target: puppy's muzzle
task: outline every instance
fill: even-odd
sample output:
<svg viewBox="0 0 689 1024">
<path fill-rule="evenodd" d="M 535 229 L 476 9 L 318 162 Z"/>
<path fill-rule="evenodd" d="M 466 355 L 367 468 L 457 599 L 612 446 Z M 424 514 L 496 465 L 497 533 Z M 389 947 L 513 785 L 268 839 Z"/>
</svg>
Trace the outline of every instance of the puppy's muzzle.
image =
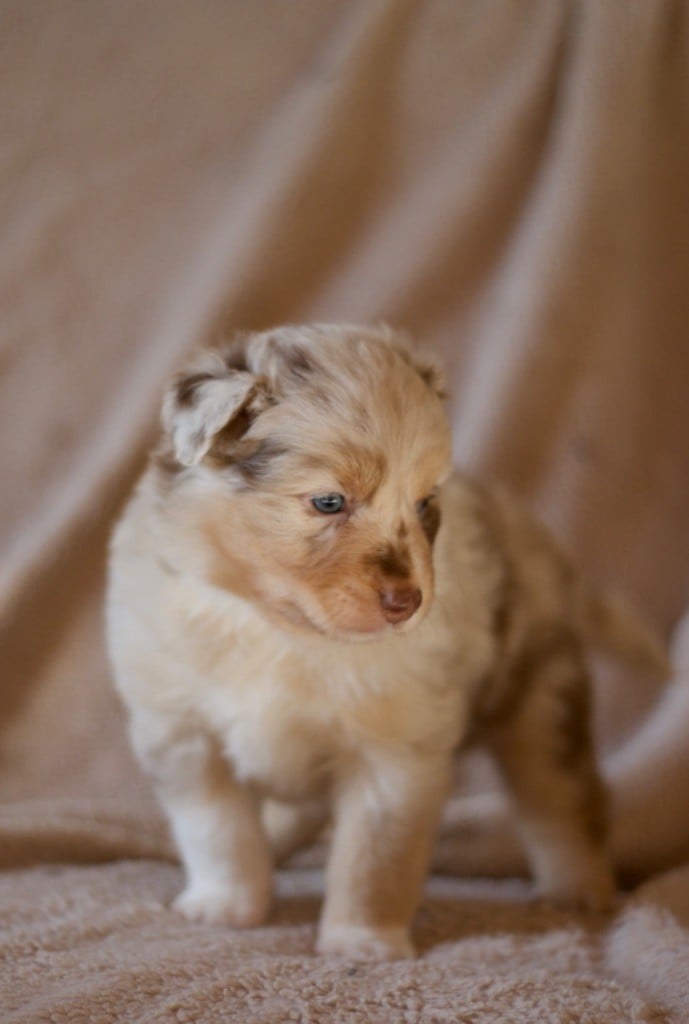
<svg viewBox="0 0 689 1024">
<path fill-rule="evenodd" d="M 380 592 L 380 601 L 384 617 L 391 624 L 401 623 L 411 618 L 421 605 L 422 601 L 422 593 L 420 589 L 411 585 L 403 584 L 396 584 L 384 587 Z"/>
</svg>

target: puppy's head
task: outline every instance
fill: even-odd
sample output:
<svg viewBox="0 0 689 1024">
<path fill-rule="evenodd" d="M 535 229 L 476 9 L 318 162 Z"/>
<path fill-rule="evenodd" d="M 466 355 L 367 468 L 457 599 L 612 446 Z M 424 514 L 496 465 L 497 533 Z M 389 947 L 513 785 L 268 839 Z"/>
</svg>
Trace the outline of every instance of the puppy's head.
<svg viewBox="0 0 689 1024">
<path fill-rule="evenodd" d="M 203 353 L 194 365 L 179 376 L 166 397 L 162 414 L 168 447 L 159 456 L 168 503 L 202 537 L 210 553 L 204 571 L 211 581 L 250 598 L 273 620 L 290 629 L 315 631 L 343 639 L 374 637 L 384 631 L 408 629 L 423 618 L 433 599 L 432 545 L 439 526 L 438 488 L 450 469 L 450 435 L 435 371 L 413 359 L 403 337 L 389 330 L 321 326 L 278 329 L 239 338 L 221 351 Z"/>
</svg>

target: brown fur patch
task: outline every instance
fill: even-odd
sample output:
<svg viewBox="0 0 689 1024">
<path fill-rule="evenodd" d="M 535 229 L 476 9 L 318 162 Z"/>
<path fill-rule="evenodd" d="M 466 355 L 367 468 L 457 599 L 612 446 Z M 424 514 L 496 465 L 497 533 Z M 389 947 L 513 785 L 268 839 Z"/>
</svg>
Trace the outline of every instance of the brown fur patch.
<svg viewBox="0 0 689 1024">
<path fill-rule="evenodd" d="M 201 385 L 214 378 L 214 374 L 207 372 L 197 372 L 181 376 L 177 381 L 175 387 L 175 396 L 177 404 L 181 407 L 186 407 L 193 406 L 195 402 L 199 388 Z"/>
<path fill-rule="evenodd" d="M 275 469 L 277 462 L 289 454 L 289 450 L 277 440 L 269 438 L 258 444 L 251 453 L 239 458 L 235 461 L 235 466 L 245 484 L 255 486 L 265 481 Z"/>
<path fill-rule="evenodd" d="M 411 573 L 412 565 L 410 553 L 406 545 L 396 546 L 392 544 L 387 544 L 374 552 L 366 555 L 363 561 L 367 567 L 379 570 L 384 576 L 404 580 L 408 579 Z"/>
<path fill-rule="evenodd" d="M 238 334 L 219 349 L 219 353 L 227 369 L 231 371 L 238 371 L 245 372 L 250 370 L 247 358 L 247 347 L 248 339 L 246 335 Z"/>
<path fill-rule="evenodd" d="M 419 513 L 419 520 L 424 533 L 431 545 L 433 543 L 440 527 L 441 519 L 440 509 L 437 503 L 436 499 L 430 499 L 422 508 Z"/>
<path fill-rule="evenodd" d="M 496 673 L 494 679 L 487 683 L 480 694 L 475 708 L 477 719 L 482 729 L 503 726 L 517 714 L 548 662 L 555 658 L 572 657 L 579 661 L 581 656 L 577 639 L 559 625 L 545 625 L 539 630 L 534 630 L 532 635 L 516 656 L 501 667 Z M 508 615 L 506 606 L 501 614 Z"/>
<path fill-rule="evenodd" d="M 224 456 L 228 459 L 232 459 L 232 450 L 237 441 L 244 435 L 251 425 L 254 417 L 247 407 L 241 407 L 228 423 L 218 431 L 213 440 L 211 451 L 216 458 L 220 458 Z"/>
</svg>

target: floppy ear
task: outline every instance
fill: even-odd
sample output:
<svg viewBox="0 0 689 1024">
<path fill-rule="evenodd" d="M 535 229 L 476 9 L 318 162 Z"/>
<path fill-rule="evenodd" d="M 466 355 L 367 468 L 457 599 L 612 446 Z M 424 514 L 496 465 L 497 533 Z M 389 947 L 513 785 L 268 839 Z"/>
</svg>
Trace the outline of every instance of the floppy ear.
<svg viewBox="0 0 689 1024">
<path fill-rule="evenodd" d="M 437 396 L 443 400 L 447 399 L 448 395 L 445 386 L 445 381 L 443 372 L 437 364 L 431 360 L 419 359 L 416 355 L 412 355 L 412 363 L 418 373 L 427 385 Z"/>
<path fill-rule="evenodd" d="M 443 372 L 439 365 L 431 358 L 420 356 L 415 350 L 410 336 L 405 332 L 392 330 L 387 324 L 382 324 L 378 327 L 388 342 L 406 362 L 411 365 L 429 388 L 433 392 L 442 400 L 448 399 L 448 395 L 445 389 L 445 381 Z"/>
<path fill-rule="evenodd" d="M 225 442 L 237 440 L 246 432 L 257 415 L 272 402 L 265 379 L 243 370 L 234 369 L 217 353 L 207 353 L 191 369 L 178 375 L 163 402 L 162 421 L 172 443 L 176 459 L 184 466 L 197 465 L 208 453 L 221 431 Z"/>
</svg>

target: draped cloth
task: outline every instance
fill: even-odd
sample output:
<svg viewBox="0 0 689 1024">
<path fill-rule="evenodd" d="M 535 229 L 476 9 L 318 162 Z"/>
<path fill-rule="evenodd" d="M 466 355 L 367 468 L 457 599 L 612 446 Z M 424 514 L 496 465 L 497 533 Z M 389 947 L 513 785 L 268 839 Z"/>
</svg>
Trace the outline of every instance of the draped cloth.
<svg viewBox="0 0 689 1024">
<path fill-rule="evenodd" d="M 349 1021 L 683 1021 L 687 1013 L 689 846 L 689 629 L 683 625 L 689 579 L 688 281 L 689 253 L 689 10 L 681 0 L 506 0 L 500 3 L 395 0 L 121 1 L 116 4 L 6 0 L 0 7 L 1 224 L 0 273 L 0 901 L 0 1007 L 8 1021 L 270 1020 Z M 103 653 L 102 600 L 107 536 L 154 437 L 162 384 L 188 350 L 232 333 L 287 321 L 383 321 L 410 330 L 419 349 L 445 364 L 457 464 L 469 473 L 506 483 L 545 519 L 592 580 L 625 594 L 674 647 L 676 676 L 662 685 L 604 665 L 597 675 L 597 735 L 614 805 L 613 852 L 627 879 L 645 883 L 604 921 L 531 904 L 525 881 L 449 878 L 467 872 L 476 812 L 486 823 L 480 862 L 488 876 L 519 871 L 499 797 L 482 794 L 453 802 L 436 863 L 446 874 L 432 879 L 414 931 L 423 955 L 415 963 L 355 968 L 311 956 L 322 879 L 316 867 L 282 872 L 277 909 L 269 927 L 243 934 L 189 925 L 165 908 L 181 881 L 165 827 L 131 755 Z"/>
</svg>

